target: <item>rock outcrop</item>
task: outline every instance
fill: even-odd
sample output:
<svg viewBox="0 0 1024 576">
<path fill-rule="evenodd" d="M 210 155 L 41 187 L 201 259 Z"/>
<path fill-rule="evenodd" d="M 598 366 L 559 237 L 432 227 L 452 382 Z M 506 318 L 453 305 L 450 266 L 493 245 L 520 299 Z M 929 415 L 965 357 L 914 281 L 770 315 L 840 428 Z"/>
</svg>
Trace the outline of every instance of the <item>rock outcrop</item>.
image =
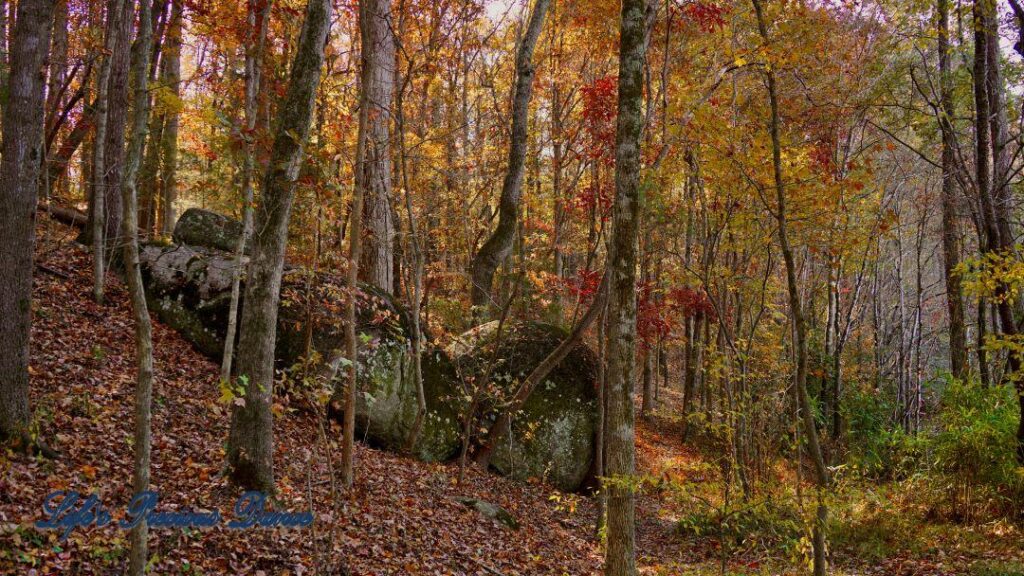
<svg viewBox="0 0 1024 576">
<path fill-rule="evenodd" d="M 191 208 L 183 214 L 174 231 L 174 244 L 143 245 L 140 256 L 144 283 L 152 311 L 165 323 L 178 330 L 203 353 L 218 362 L 223 352 L 233 271 L 236 264 L 232 252 L 241 229 L 235 221 L 211 212 Z M 445 351 L 426 344 L 421 360 L 427 409 L 414 454 L 425 461 L 442 461 L 454 457 L 461 443 L 462 376 L 488 377 L 498 394 L 484 402 L 481 424 L 486 428 L 522 379 L 568 335 L 562 329 L 546 324 L 524 322 L 507 325 L 499 339 L 495 333 L 496 322 L 470 330 Z M 582 343 L 540 384 L 511 421 L 511 432 L 493 452 L 490 465 L 499 473 L 519 479 L 543 478 L 562 490 L 577 490 L 591 478 L 596 420 L 596 356 Z M 363 284 L 357 292 L 357 332 L 361 338 L 357 369 L 359 384 L 356 410 L 357 436 L 374 446 L 395 451 L 404 450 L 418 410 L 409 332 L 411 324 L 405 310 L 388 294 Z M 281 369 L 331 357 L 333 352 L 344 348 L 344 308 L 350 294 L 339 276 L 286 267 L 281 291 L 275 359 Z"/>
<path fill-rule="evenodd" d="M 500 473 L 517 479 L 542 478 L 566 492 L 578 490 L 591 478 L 596 427 L 596 355 L 584 344 L 579 344 L 534 391 L 518 412 L 512 416 L 511 433 L 495 448 L 489 464 Z M 504 326 L 500 337 L 496 334 L 497 322 L 492 322 L 465 333 L 449 350 L 462 372 L 490 378 L 502 397 L 491 400 L 490 412 L 484 422 L 493 423 L 497 412 L 529 373 L 568 336 L 566 330 L 547 324 L 532 322 L 519 322 Z"/>
</svg>

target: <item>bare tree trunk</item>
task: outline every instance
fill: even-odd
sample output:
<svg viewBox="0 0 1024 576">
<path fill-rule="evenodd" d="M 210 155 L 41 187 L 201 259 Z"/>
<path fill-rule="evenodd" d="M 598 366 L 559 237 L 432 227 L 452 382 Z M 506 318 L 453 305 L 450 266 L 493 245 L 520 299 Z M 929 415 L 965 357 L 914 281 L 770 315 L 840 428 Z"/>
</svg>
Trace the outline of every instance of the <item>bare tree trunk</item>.
<svg viewBox="0 0 1024 576">
<path fill-rule="evenodd" d="M 48 70 L 48 84 L 46 94 L 46 99 L 44 136 L 44 153 L 42 177 L 42 196 L 48 200 L 52 192 L 51 188 L 56 181 L 49 178 L 50 172 L 47 168 L 49 163 L 51 142 L 47 137 L 56 125 L 61 105 L 64 97 L 63 90 L 67 73 L 68 39 L 68 9 L 67 0 L 55 0 L 54 9 Z"/>
<path fill-rule="evenodd" d="M 245 148 L 242 176 L 243 226 L 235 248 L 235 261 L 232 276 L 231 296 L 220 377 L 223 382 L 229 382 L 231 377 L 239 301 L 241 293 L 241 279 L 245 246 L 252 232 L 253 210 L 253 180 L 255 176 L 255 148 L 254 144 L 263 49 L 265 41 L 270 4 L 269 0 L 248 0 L 247 24 L 250 32 L 253 36 L 247 43 L 245 62 L 246 75 L 245 84 Z"/>
<path fill-rule="evenodd" d="M 813 549 L 814 553 L 813 568 L 815 576 L 824 576 L 827 569 L 824 531 L 827 518 L 827 510 L 825 502 L 825 492 L 828 488 L 829 478 L 819 442 L 806 382 L 807 375 L 808 347 L 805 321 L 796 273 L 796 265 L 788 235 L 785 186 L 782 168 L 779 105 L 774 70 L 768 66 L 766 73 L 771 113 L 770 130 L 772 145 L 772 158 L 776 197 L 776 214 L 780 244 L 785 264 L 790 308 L 795 330 L 796 366 L 795 384 L 809 452 L 815 468 L 818 498 L 815 524 L 813 530 Z M 771 43 L 760 0 L 752 0 L 756 14 L 760 36 L 767 45 Z"/>
<path fill-rule="evenodd" d="M 1009 231 L 1004 199 L 993 197 L 992 161 L 999 165 L 999 145 L 992 141 L 1001 134 L 998 125 L 998 110 L 992 106 L 1001 107 L 1002 98 L 999 89 L 992 90 L 993 76 L 998 77 L 996 73 L 990 71 L 991 50 L 988 45 L 990 41 L 996 41 L 992 29 L 996 26 L 994 5 L 986 0 L 976 0 L 974 4 L 975 34 L 974 77 L 976 152 L 976 177 L 988 252 L 1007 254 L 1012 252 L 1012 238 Z M 1007 357 L 1007 369 L 1017 388 L 1021 416 L 1017 434 L 1017 444 L 1016 455 L 1019 462 L 1024 463 L 1024 384 L 1016 376 L 1023 366 L 1020 353 L 1011 349 Z M 1011 304 L 1008 298 L 1003 297 L 1008 289 L 1004 281 L 998 281 L 995 290 L 996 311 L 1002 336 L 1012 340 L 1018 333 Z"/>
<path fill-rule="evenodd" d="M 113 56 L 121 27 L 120 23 L 125 11 L 124 4 L 126 0 L 111 0 L 108 5 L 105 41 L 105 52 L 97 79 L 96 114 L 96 127 L 93 143 L 93 192 L 90 227 L 93 256 L 93 297 L 98 304 L 102 304 L 105 298 L 106 230 L 106 198 L 107 194 L 106 175 L 106 151 L 108 120 L 109 88 Z"/>
<path fill-rule="evenodd" d="M 363 228 L 352 228 L 353 233 L 365 233 L 364 246 L 360 254 L 359 271 L 360 279 L 390 294 L 395 293 L 395 285 L 398 280 L 394 274 L 395 260 L 394 252 L 395 222 L 391 204 L 392 184 L 392 164 L 389 129 L 391 119 L 395 77 L 396 46 L 391 17 L 391 0 L 372 0 L 359 3 L 362 55 L 361 111 L 364 105 L 368 112 L 363 162 L 358 165 L 364 187 L 363 210 Z"/>
<path fill-rule="evenodd" d="M 167 237 L 171 235 L 175 222 L 174 204 L 177 194 L 177 169 L 179 121 L 181 111 L 178 106 L 168 111 L 160 143 L 162 160 L 161 171 L 161 200 L 160 229 L 161 235 Z M 173 97 L 178 98 L 180 91 L 180 55 L 182 39 L 182 10 L 183 0 L 172 0 L 172 10 L 168 27 L 166 45 L 161 63 L 163 84 Z"/>
<path fill-rule="evenodd" d="M 624 0 L 622 5 L 615 168 L 616 193 L 614 206 L 612 244 L 609 260 L 609 314 L 607 392 L 607 442 L 606 465 L 608 504 L 606 576 L 632 576 L 636 574 L 635 549 L 635 490 L 632 477 L 635 473 L 634 410 L 632 395 L 635 372 L 637 306 L 636 290 L 638 241 L 640 218 L 640 144 L 644 121 L 642 113 L 643 83 L 646 49 L 648 8 L 646 0 Z"/>
<path fill-rule="evenodd" d="M 979 378 L 982 388 L 988 388 L 991 384 L 991 379 L 988 360 L 987 349 L 985 348 L 987 329 L 986 309 L 987 303 L 984 298 L 979 297 L 977 303 L 977 328 L 976 351 L 979 368 Z"/>
<path fill-rule="evenodd" d="M 598 335 L 597 414 L 597 421 L 595 435 L 595 458 L 594 471 L 595 477 L 599 479 L 604 477 L 605 473 L 604 459 L 605 455 L 606 421 L 606 383 L 607 379 L 606 362 L 606 346 L 607 306 L 601 309 L 598 320 Z M 599 539 L 605 527 L 607 502 L 606 489 L 600 488 L 597 495 L 597 513 L 595 523 L 595 537 Z"/>
<path fill-rule="evenodd" d="M 654 389 L 656 376 L 655 371 L 655 357 L 657 353 L 656 349 L 652 346 L 647 349 L 644 355 L 642 375 L 642 391 L 641 418 L 645 419 L 650 418 L 654 402 Z"/>
<path fill-rule="evenodd" d="M 137 495 L 149 490 L 151 451 L 151 410 L 153 375 L 152 329 L 139 265 L 137 180 L 148 129 L 148 73 L 152 41 L 151 0 L 139 0 L 137 37 L 134 43 L 131 74 L 134 91 L 132 100 L 131 133 L 126 153 L 123 181 L 121 186 L 123 215 L 122 226 L 125 273 L 135 320 L 137 375 L 135 400 L 133 492 Z M 128 575 L 141 576 L 145 573 L 148 554 L 148 523 L 144 518 L 131 529 Z"/>
<path fill-rule="evenodd" d="M 110 59 L 110 74 L 107 84 L 105 140 L 103 146 L 104 157 L 101 171 L 104 191 L 104 253 L 106 257 L 115 258 L 122 241 L 121 235 L 122 201 L 121 187 L 123 180 L 126 126 L 129 101 L 129 71 L 134 5 L 133 0 L 111 0 L 108 10 L 113 11 L 118 3 L 122 9 L 116 20 L 117 26 L 111 30 L 115 37 Z"/>
<path fill-rule="evenodd" d="M 956 210 L 956 177 L 955 136 L 951 122 L 954 115 L 949 57 L 949 13 L 948 0 L 938 0 L 938 40 L 940 83 L 939 121 L 942 137 L 941 163 L 942 167 L 942 237 L 944 260 L 943 266 L 949 322 L 949 347 L 951 371 L 955 378 L 966 379 L 967 351 L 963 296 L 960 277 L 955 271 L 960 259 L 960 240 Z"/>
<path fill-rule="evenodd" d="M 9 22 L 8 14 L 9 8 L 9 2 L 6 0 L 0 0 L 0 86 L 8 86 L 9 57 L 8 32 L 13 26 L 13 22 Z M 6 108 L 6 103 L 0 103 L 4 105 Z M 0 109 L 1 114 L 3 109 Z"/>
<path fill-rule="evenodd" d="M 478 251 L 470 264 L 471 298 L 475 317 L 479 318 L 491 303 L 491 291 L 495 272 L 511 252 L 518 222 L 522 182 L 528 143 L 528 119 L 535 69 L 532 62 L 534 50 L 551 0 L 536 0 L 525 34 L 520 44 L 516 62 L 516 80 L 512 111 L 512 122 L 507 171 L 503 183 L 499 206 L 499 222 L 493 233 Z"/>
<path fill-rule="evenodd" d="M 355 404 L 357 392 L 357 375 L 358 341 L 356 331 L 356 306 L 355 295 L 358 288 L 357 281 L 362 263 L 362 239 L 364 202 L 373 183 L 370 179 L 377 173 L 366 165 L 382 160 L 371 155 L 377 152 L 371 148 L 377 143 L 370 140 L 378 135 L 371 133 L 373 127 L 370 116 L 372 103 L 371 88 L 376 81 L 375 75 L 381 73 L 372 64 L 367 51 L 364 47 L 361 74 L 359 118 L 356 150 L 355 183 L 350 214 L 349 255 L 347 283 L 350 295 L 346 305 L 346 322 L 345 333 L 346 355 L 349 360 L 344 398 L 343 418 L 342 475 L 344 486 L 351 487 L 354 481 Z M 368 0 L 359 4 L 359 19 L 361 39 L 364 45 L 372 45 L 379 25 L 389 25 L 388 21 L 378 22 L 376 0 Z"/>
<path fill-rule="evenodd" d="M 422 349 L 423 335 L 421 325 L 421 305 L 423 298 L 423 279 L 425 271 L 424 243 L 413 207 L 405 135 L 406 126 L 404 105 L 406 90 L 412 79 L 410 71 L 399 85 L 396 101 L 396 131 L 398 139 L 402 185 L 405 195 L 405 207 L 409 225 L 409 244 L 411 248 L 412 265 L 410 273 L 411 285 L 410 301 L 412 328 L 413 375 L 417 400 L 417 412 L 407 440 L 406 447 L 410 452 L 414 450 L 418 441 L 427 409 L 422 373 Z"/>
<path fill-rule="evenodd" d="M 332 6 L 330 0 L 309 0 L 301 33 L 296 48 L 285 98 L 280 106 L 277 127 L 266 175 L 263 180 L 262 197 L 257 211 L 245 292 L 246 305 L 242 311 L 237 373 L 246 378 L 242 406 L 234 405 L 227 453 L 231 479 L 242 487 L 270 492 L 274 490 L 273 459 L 273 437 L 271 404 L 273 393 L 273 368 L 279 297 L 291 208 L 304 146 L 308 138 L 324 57 L 324 48 L 331 21 Z"/>
<path fill-rule="evenodd" d="M 20 0 L 11 45 L 11 64 L 6 104 L 3 109 L 2 150 L 0 157 L 0 260 L 5 278 L 0 284 L 0 438 L 15 438 L 27 446 L 31 413 L 29 407 L 29 353 L 36 208 L 44 121 L 44 62 L 49 44 L 49 36 L 54 0 Z"/>
</svg>

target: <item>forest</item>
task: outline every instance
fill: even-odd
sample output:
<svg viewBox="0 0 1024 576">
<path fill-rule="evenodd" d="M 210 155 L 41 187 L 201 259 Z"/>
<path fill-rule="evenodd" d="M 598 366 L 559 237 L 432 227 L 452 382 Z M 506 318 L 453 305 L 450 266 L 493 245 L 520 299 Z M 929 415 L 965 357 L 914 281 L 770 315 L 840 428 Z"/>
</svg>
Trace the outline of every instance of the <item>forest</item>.
<svg viewBox="0 0 1024 576">
<path fill-rule="evenodd" d="M 1024 576 L 1024 0 L 0 0 L 0 471 L 0 574 L 509 575 L 747 575 Z"/>
</svg>

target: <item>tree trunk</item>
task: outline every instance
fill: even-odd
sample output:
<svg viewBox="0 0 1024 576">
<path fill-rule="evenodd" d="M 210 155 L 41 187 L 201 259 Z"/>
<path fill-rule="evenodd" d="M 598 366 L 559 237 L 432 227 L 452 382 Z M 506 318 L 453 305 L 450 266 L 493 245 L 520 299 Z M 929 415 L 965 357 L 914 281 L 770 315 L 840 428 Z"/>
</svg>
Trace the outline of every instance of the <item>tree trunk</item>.
<svg viewBox="0 0 1024 576">
<path fill-rule="evenodd" d="M 137 495 L 149 490 L 151 451 L 151 408 L 153 377 L 152 329 L 139 265 L 137 179 L 141 163 L 148 126 L 148 74 L 152 40 L 150 0 L 139 0 L 137 37 L 134 43 L 131 74 L 134 91 L 132 101 L 131 132 L 126 154 L 123 181 L 121 186 L 123 215 L 122 219 L 123 251 L 125 273 L 135 321 L 137 375 L 135 399 L 133 492 Z M 145 573 L 148 554 L 148 523 L 143 519 L 131 529 L 128 575 L 141 576 Z"/>
<path fill-rule="evenodd" d="M 769 66 L 766 71 L 770 109 L 770 133 L 772 145 L 772 159 L 776 199 L 776 215 L 780 245 L 785 263 L 790 311 L 792 316 L 795 334 L 796 370 L 795 385 L 809 452 L 815 468 L 818 498 L 815 524 L 813 530 L 813 569 L 815 576 L 824 576 L 827 568 L 824 530 L 827 518 L 827 509 L 825 503 L 825 492 L 830 481 L 817 435 L 817 430 L 807 387 L 807 374 L 808 352 L 807 331 L 796 273 L 796 264 L 788 235 L 785 186 L 782 170 L 780 120 L 776 82 L 773 69 Z M 756 14 L 759 32 L 766 45 L 771 43 L 760 0 L 752 0 Z"/>
<path fill-rule="evenodd" d="M 330 25 L 332 8 L 330 0 L 308 0 L 304 22 L 297 46 L 285 97 L 280 107 L 277 128 L 266 175 L 263 180 L 262 198 L 257 211 L 245 292 L 246 307 L 242 310 L 237 370 L 240 378 L 244 376 L 242 405 L 234 404 L 227 448 L 229 471 L 232 481 L 243 488 L 274 492 L 273 437 L 271 403 L 273 394 L 274 358 L 279 297 L 290 215 L 296 182 L 305 144 L 308 138 L 324 56 L 324 47 Z"/>
<path fill-rule="evenodd" d="M 503 183 L 499 206 L 499 222 L 493 233 L 478 251 L 470 264 L 471 298 L 475 317 L 479 318 L 491 303 L 491 290 L 495 272 L 511 252 L 517 227 L 523 175 L 528 142 L 528 117 L 535 70 L 532 60 L 535 47 L 551 0 L 536 0 L 526 32 L 520 44 L 516 62 L 516 81 L 512 107 L 511 132 L 509 147 L 508 166 Z"/>
<path fill-rule="evenodd" d="M 134 4 L 129 0 L 111 0 L 108 14 L 112 14 L 119 3 L 122 9 L 116 20 L 116 26 L 111 31 L 115 36 L 113 49 L 110 55 L 110 70 L 107 85 L 106 129 L 103 147 L 104 158 L 100 172 L 103 178 L 102 185 L 105 201 L 102 216 L 104 220 L 104 256 L 116 255 L 113 250 L 121 246 L 122 197 L 120 190 L 123 179 L 123 169 L 128 102 L 129 70 Z"/>
<path fill-rule="evenodd" d="M 942 167 L 942 240 L 944 260 L 943 265 L 949 321 L 949 348 L 951 372 L 958 379 L 966 379 L 967 353 L 963 296 L 960 277 L 955 271 L 960 259 L 960 238 L 956 210 L 956 177 L 955 136 L 951 122 L 954 114 L 949 56 L 949 13 L 948 0 L 938 0 L 938 40 L 940 83 L 939 121 L 942 137 L 941 163 Z"/>
<path fill-rule="evenodd" d="M 652 346 L 647 349 L 644 355 L 642 375 L 642 394 L 641 417 L 645 419 L 650 418 L 653 409 L 655 380 L 656 376 L 655 371 L 655 363 L 656 349 Z"/>
<path fill-rule="evenodd" d="M 54 6 L 54 13 L 52 19 L 51 45 L 48 61 L 48 82 L 46 100 L 44 138 L 51 133 L 52 129 L 57 125 L 57 120 L 64 95 L 63 90 L 67 73 L 68 39 L 68 9 L 67 0 L 56 0 Z M 42 171 L 42 197 L 49 199 L 55 180 L 50 179 L 50 172 L 47 168 Z M 47 139 L 44 145 L 44 166 L 48 166 L 49 162 L 51 142 Z"/>
<path fill-rule="evenodd" d="M 229 382 L 231 377 L 237 322 L 237 315 L 241 291 L 241 279 L 245 246 L 251 234 L 253 215 L 253 188 L 252 181 L 255 176 L 255 132 L 258 109 L 258 99 L 260 91 L 260 76 L 262 68 L 262 56 L 266 35 L 270 4 L 269 0 L 248 0 L 247 25 L 252 36 L 247 43 L 245 62 L 246 77 L 245 82 L 245 149 L 242 176 L 243 225 L 235 249 L 235 261 L 232 276 L 231 298 L 229 304 L 228 317 L 220 377 L 222 382 Z"/>
<path fill-rule="evenodd" d="M 594 473 L 596 478 L 602 478 L 605 474 L 604 460 L 605 454 L 606 422 L 606 354 L 607 300 L 599 313 L 598 324 L 598 345 L 597 404 L 597 421 L 595 435 L 595 456 Z M 607 501 L 606 490 L 598 490 L 597 499 L 597 511 L 595 525 L 595 538 L 600 538 L 606 525 L 606 513 Z"/>
<path fill-rule="evenodd" d="M 646 55 L 647 0 L 624 0 L 622 6 L 615 169 L 616 192 L 613 217 L 612 246 L 609 261 L 610 274 L 607 389 L 607 431 L 606 476 L 610 481 L 605 487 L 608 493 L 607 550 L 605 573 L 609 576 L 631 576 L 636 574 L 635 551 L 635 489 L 632 477 L 635 472 L 634 411 L 632 396 L 635 371 L 637 303 L 636 293 L 637 261 L 640 215 L 640 146 L 642 130 L 643 75 Z"/>
<path fill-rule="evenodd" d="M 989 72 L 991 55 L 988 41 L 996 37 L 991 30 L 995 25 L 994 6 L 985 0 L 976 0 L 974 4 L 975 32 L 974 76 L 976 155 L 976 178 L 988 253 L 1007 254 L 1012 251 L 1012 239 L 1009 233 L 1005 203 L 999 198 L 993 198 L 992 159 L 998 164 L 1001 158 L 992 155 L 993 150 L 999 152 L 998 147 L 993 148 L 993 136 L 999 137 L 998 119 L 992 115 L 997 112 L 992 106 L 994 100 L 997 107 L 1001 106 L 1002 99 L 998 89 L 992 91 L 993 73 Z M 1024 383 L 1015 378 L 1022 365 L 1021 353 L 1010 348 L 1007 358 L 1008 379 L 1014 381 L 1017 388 L 1021 417 L 1018 429 L 1016 454 L 1019 462 L 1024 463 Z M 996 312 L 1000 334 L 1011 342 L 1018 333 L 1010 301 L 1005 297 L 1008 287 L 1004 281 L 998 281 L 995 288 Z"/>
<path fill-rule="evenodd" d="M 36 207 L 40 166 L 42 158 L 42 134 L 44 122 L 44 80 L 43 65 L 49 45 L 49 36 L 53 7 L 53 0 L 22 0 L 18 3 L 10 54 L 11 64 L 6 104 L 3 109 L 2 150 L 0 157 L 0 260 L 5 278 L 0 284 L 0 410 L 0 437 L 27 441 L 30 418 L 29 401 L 29 352 Z"/>
<path fill-rule="evenodd" d="M 124 0 L 111 0 L 108 6 L 105 39 L 105 56 L 102 61 L 97 79 L 97 94 L 95 102 L 96 128 L 93 143 L 93 191 L 91 204 L 89 226 L 85 229 L 89 232 L 93 253 L 93 298 L 99 304 L 103 304 L 105 297 L 105 287 L 107 191 L 106 180 L 106 151 L 108 121 L 109 90 L 113 55 L 121 28 L 120 22 L 124 15 Z"/>
<path fill-rule="evenodd" d="M 359 265 L 359 278 L 390 294 L 394 293 L 396 278 L 394 271 L 395 220 L 391 204 L 392 182 L 392 163 L 389 130 L 395 78 L 396 47 L 391 18 L 391 0 L 370 0 L 359 5 L 362 52 L 361 110 L 365 105 L 368 115 L 362 162 L 358 165 L 364 189 L 363 210 L 365 245 Z M 353 233 L 358 233 L 361 229 L 353 228 Z"/>
<path fill-rule="evenodd" d="M 398 140 L 402 185 L 404 192 L 406 213 L 409 223 L 409 243 L 411 255 L 410 277 L 407 286 L 409 293 L 412 333 L 411 338 L 413 358 L 413 376 L 417 399 L 417 411 L 406 442 L 406 448 L 410 453 L 415 450 L 427 410 L 427 406 L 422 373 L 422 354 L 423 332 L 421 326 L 421 307 L 423 299 L 423 280 L 425 272 L 425 256 L 424 242 L 413 206 L 409 174 L 408 157 L 405 138 L 405 99 L 406 89 L 412 81 L 412 70 L 410 70 L 401 82 L 395 82 L 399 86 L 396 102 L 396 131 Z"/>
<path fill-rule="evenodd" d="M 174 203 L 177 195 L 177 169 L 179 120 L 181 111 L 179 105 L 168 111 L 160 142 L 162 160 L 161 171 L 160 231 L 162 236 L 170 237 L 175 223 Z M 182 38 L 182 8 L 183 0 L 172 0 L 172 9 L 162 63 L 163 84 L 173 97 L 178 98 L 180 91 L 180 54 Z"/>
</svg>

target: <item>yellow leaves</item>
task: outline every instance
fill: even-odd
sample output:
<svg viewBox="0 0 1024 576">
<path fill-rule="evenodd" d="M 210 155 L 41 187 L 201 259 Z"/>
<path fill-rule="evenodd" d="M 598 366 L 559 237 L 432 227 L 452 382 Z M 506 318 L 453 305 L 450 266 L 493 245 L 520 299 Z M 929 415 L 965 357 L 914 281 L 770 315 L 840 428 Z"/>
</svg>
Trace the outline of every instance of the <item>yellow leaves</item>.
<svg viewBox="0 0 1024 576">
<path fill-rule="evenodd" d="M 1008 302 L 1015 303 L 1019 297 L 1024 284 L 1024 263 L 1012 252 L 1001 253 L 991 252 L 980 257 L 966 260 L 957 267 L 956 273 L 961 275 L 964 281 L 963 285 L 966 292 L 971 295 L 988 298 L 997 303 Z"/>
<path fill-rule="evenodd" d="M 81 474 L 87 479 L 90 480 L 95 480 L 97 473 L 97 468 L 93 466 L 89 465 L 84 465 L 80 467 Z"/>
</svg>

